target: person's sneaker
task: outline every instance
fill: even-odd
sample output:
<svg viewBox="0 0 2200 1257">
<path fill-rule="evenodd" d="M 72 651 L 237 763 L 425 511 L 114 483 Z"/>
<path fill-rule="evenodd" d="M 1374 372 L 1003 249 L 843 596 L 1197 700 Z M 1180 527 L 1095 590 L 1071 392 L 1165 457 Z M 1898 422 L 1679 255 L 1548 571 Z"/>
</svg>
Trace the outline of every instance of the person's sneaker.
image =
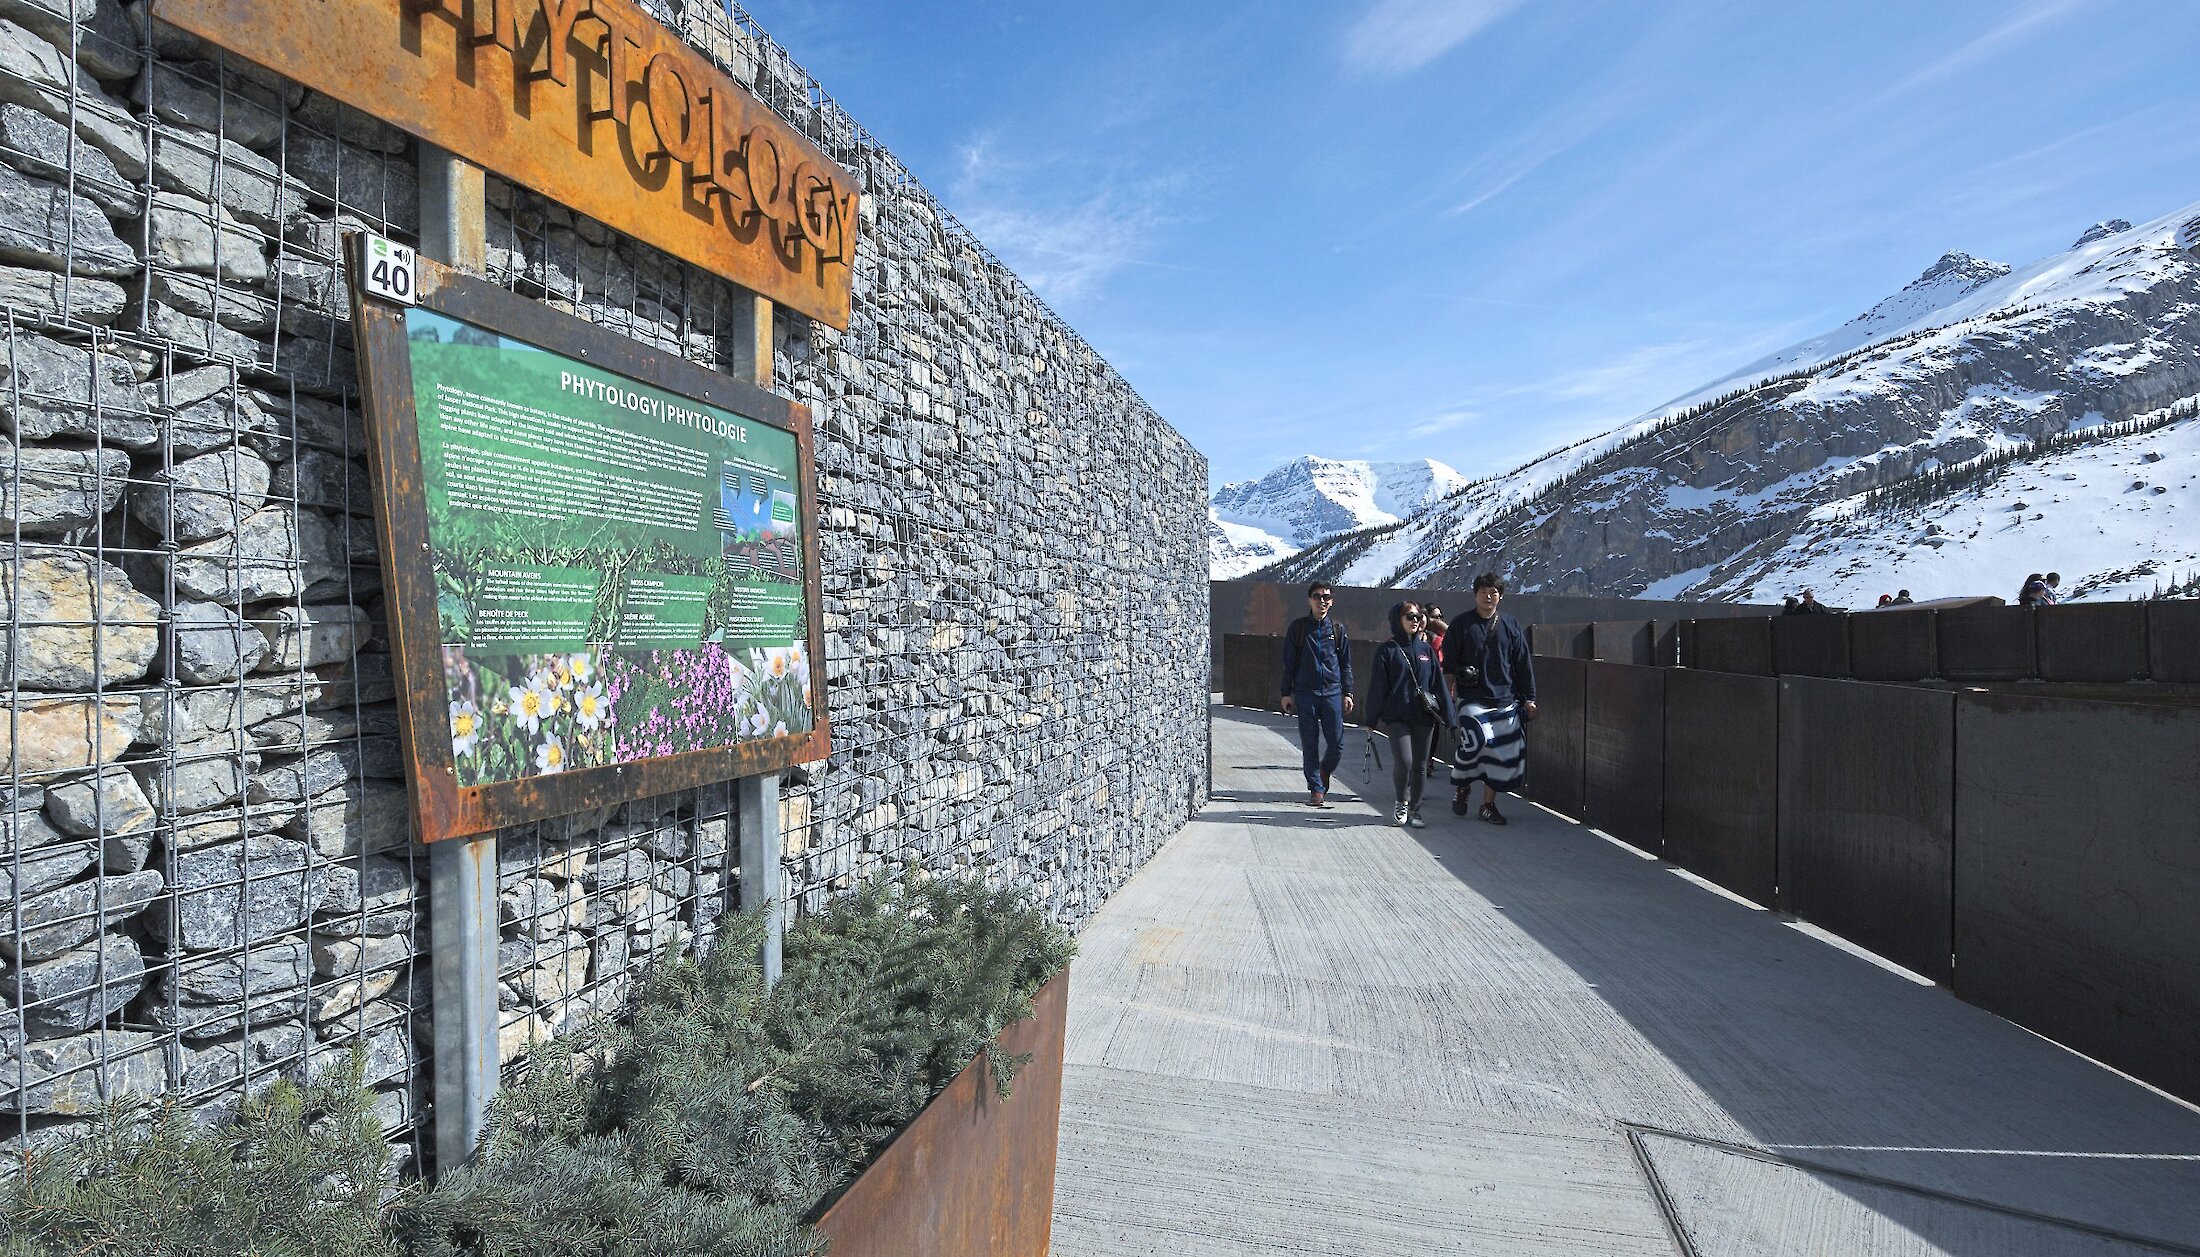
<svg viewBox="0 0 2200 1257">
<path fill-rule="evenodd" d="M 1427 823 L 1417 808 L 1410 812 L 1406 823 L 1413 828 L 1427 828 Z"/>
<path fill-rule="evenodd" d="M 1409 805 L 1404 802 L 1400 802 L 1395 806 L 1393 816 L 1394 824 L 1402 827 L 1407 825 L 1409 817 Z"/>
<path fill-rule="evenodd" d="M 1325 770 L 1322 774 L 1323 791 L 1327 792 L 1331 789 L 1332 783 L 1333 773 Z"/>
<path fill-rule="evenodd" d="M 1465 816 L 1470 808 L 1471 787 L 1456 791 L 1451 807 L 1454 815 Z"/>
<path fill-rule="evenodd" d="M 1497 825 L 1507 825 L 1508 821 L 1492 801 L 1486 803 L 1480 808 L 1479 816 L 1482 821 Z"/>
<path fill-rule="evenodd" d="M 1326 808 L 1328 805 L 1323 791 L 1312 791 L 1308 799 L 1308 806 L 1315 808 Z"/>
</svg>

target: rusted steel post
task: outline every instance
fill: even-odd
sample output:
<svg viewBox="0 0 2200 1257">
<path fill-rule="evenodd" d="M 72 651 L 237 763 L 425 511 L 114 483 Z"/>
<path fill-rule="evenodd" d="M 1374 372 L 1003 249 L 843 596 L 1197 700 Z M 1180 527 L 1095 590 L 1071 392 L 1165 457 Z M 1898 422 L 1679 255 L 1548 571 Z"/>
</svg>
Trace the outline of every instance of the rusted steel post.
<svg viewBox="0 0 2200 1257">
<path fill-rule="evenodd" d="M 429 845 L 435 1150 L 438 1167 L 444 1171 L 469 1162 L 479 1144 L 489 1102 L 499 1082 L 497 849 L 494 832 Z M 486 264 L 486 210 L 482 170 L 424 142 L 420 145 L 421 253 L 476 273 Z"/>
<path fill-rule="evenodd" d="M 779 778 L 775 773 L 736 780 L 740 845 L 740 905 L 743 912 L 763 908 L 768 914 L 768 924 L 761 963 L 767 984 L 776 984 L 781 968 L 781 949 L 785 918 L 781 873 L 782 841 L 779 806 Z"/>
</svg>

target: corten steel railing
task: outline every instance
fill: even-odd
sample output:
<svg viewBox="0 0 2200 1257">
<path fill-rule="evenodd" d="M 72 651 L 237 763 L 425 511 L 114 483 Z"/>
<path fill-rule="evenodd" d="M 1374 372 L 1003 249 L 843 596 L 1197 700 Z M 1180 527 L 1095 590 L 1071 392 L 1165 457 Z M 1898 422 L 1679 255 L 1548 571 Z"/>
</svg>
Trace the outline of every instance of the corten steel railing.
<svg viewBox="0 0 2200 1257">
<path fill-rule="evenodd" d="M 2200 693 L 2154 684 L 2036 686 L 2000 689 L 1767 676 L 1545 656 L 1536 660 L 1541 717 L 1530 725 L 1526 797 L 1762 905 L 1794 914 L 1941 983 L 1968 1000 L 2186 1098 L 2200 1098 L 2200 935 L 2189 906 L 2200 897 L 2200 853 L 2191 819 L 2200 813 Z M 1277 638 L 1226 636 L 1225 673 L 1264 695 L 1274 686 Z"/>
</svg>

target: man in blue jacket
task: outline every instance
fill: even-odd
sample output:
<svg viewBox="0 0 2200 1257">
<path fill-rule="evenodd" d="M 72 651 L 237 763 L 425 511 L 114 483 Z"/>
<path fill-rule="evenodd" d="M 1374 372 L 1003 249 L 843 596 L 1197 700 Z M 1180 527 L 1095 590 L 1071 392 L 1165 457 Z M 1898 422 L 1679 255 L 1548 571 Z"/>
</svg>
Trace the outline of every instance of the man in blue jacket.
<svg viewBox="0 0 2200 1257">
<path fill-rule="evenodd" d="M 1309 614 L 1292 622 L 1285 636 L 1281 694 L 1283 713 L 1297 715 L 1310 807 L 1327 808 L 1326 796 L 1332 776 L 1341 761 L 1342 719 L 1354 709 L 1350 644 L 1343 630 L 1329 617 L 1334 598 L 1330 584 L 1318 581 L 1307 589 Z M 1326 739 L 1326 753 L 1319 748 Z"/>
<path fill-rule="evenodd" d="M 1471 718 L 1488 737 L 1474 739 L 1481 746 L 1473 764 L 1455 760 L 1453 778 L 1457 788 L 1453 812 L 1464 815 L 1470 804 L 1473 781 L 1483 781 L 1486 799 L 1478 815 L 1485 822 L 1503 825 L 1506 821 L 1496 804 L 1498 790 L 1514 788 L 1524 772 L 1525 743 L 1521 724 L 1538 715 L 1532 655 L 1526 635 L 1513 617 L 1497 610 L 1506 589 L 1495 573 L 1484 573 L 1474 580 L 1475 609 L 1451 624 L 1442 651 L 1444 666 L 1454 679 L 1462 731 Z"/>
</svg>

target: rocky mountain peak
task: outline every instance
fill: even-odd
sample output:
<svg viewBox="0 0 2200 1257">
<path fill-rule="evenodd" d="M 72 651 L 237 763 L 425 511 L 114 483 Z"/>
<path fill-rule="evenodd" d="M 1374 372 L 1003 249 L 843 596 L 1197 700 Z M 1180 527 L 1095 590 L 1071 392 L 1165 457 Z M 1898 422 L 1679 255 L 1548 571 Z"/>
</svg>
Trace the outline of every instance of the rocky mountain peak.
<svg viewBox="0 0 2200 1257">
<path fill-rule="evenodd" d="M 2071 248 L 2080 248 L 2108 237 L 2133 229 L 2133 224 L 2127 220 L 2117 218 L 2097 222 L 2084 231 Z"/>
<path fill-rule="evenodd" d="M 1952 281 L 1961 283 L 1967 288 L 1972 288 L 2010 274 L 2011 267 L 2004 263 L 1978 258 L 1959 250 L 1952 250 L 1944 254 L 1904 290 L 1914 289 L 1930 285 L 1937 287 Z"/>
</svg>

